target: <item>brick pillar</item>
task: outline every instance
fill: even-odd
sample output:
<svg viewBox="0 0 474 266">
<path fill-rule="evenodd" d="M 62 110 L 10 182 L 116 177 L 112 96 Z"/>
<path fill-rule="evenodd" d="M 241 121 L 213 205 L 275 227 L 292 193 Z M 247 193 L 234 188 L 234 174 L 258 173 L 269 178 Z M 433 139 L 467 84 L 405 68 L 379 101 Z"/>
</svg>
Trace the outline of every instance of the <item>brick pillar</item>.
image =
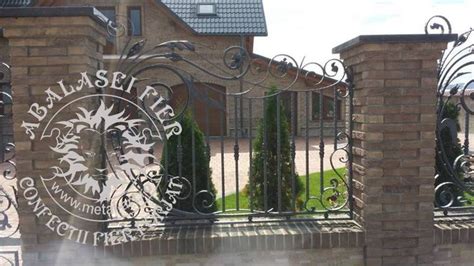
<svg viewBox="0 0 474 266">
<path fill-rule="evenodd" d="M 39 176 L 50 170 L 51 165 L 58 162 L 48 147 L 52 143 L 45 143 L 37 137 L 32 141 L 21 126 L 23 120 L 29 121 L 33 118 L 27 113 L 32 103 L 38 103 L 43 106 L 47 106 L 45 90 L 50 87 L 57 91 L 58 87 L 57 81 L 63 80 L 65 84 L 76 83 L 80 76 L 80 72 L 96 73 L 97 68 L 102 67 L 102 50 L 105 43 L 105 29 L 95 15 L 92 7 L 81 7 L 79 8 L 18 8 L 0 9 L 0 24 L 3 29 L 3 37 L 7 39 L 10 50 L 10 61 L 12 74 L 13 108 L 14 129 L 16 146 L 17 178 L 31 177 L 35 180 L 41 200 L 64 221 L 70 222 L 74 219 L 68 214 L 56 208 L 42 186 Z M 68 257 L 78 263 L 83 263 L 88 256 L 77 258 L 77 249 L 66 248 L 66 241 L 59 237 L 44 225 L 48 220 L 48 215 L 37 218 L 33 212 L 33 206 L 28 205 L 23 195 L 24 190 L 19 189 L 20 229 L 24 265 L 61 265 L 59 256 Z M 53 113 L 66 103 L 57 103 L 49 113 Z M 43 128 L 39 128 L 35 133 L 40 135 Z"/>
<path fill-rule="evenodd" d="M 339 53 L 345 64 L 352 67 L 354 71 L 354 202 L 356 218 L 363 226 L 366 231 L 366 240 L 365 257 L 367 265 L 403 265 L 428 264 L 432 263 L 433 235 L 433 212 L 434 186 L 436 103 L 437 77 L 437 61 L 448 42 L 454 39 L 456 35 L 385 35 L 383 36 L 360 36 L 335 48 L 333 53 Z"/>
</svg>

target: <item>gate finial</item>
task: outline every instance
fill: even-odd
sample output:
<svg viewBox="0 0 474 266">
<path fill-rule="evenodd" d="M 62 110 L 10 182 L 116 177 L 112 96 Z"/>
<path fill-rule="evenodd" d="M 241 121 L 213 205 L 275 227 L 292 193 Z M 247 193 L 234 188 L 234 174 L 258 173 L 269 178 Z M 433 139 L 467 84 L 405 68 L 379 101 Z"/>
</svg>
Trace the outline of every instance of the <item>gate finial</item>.
<svg viewBox="0 0 474 266">
<path fill-rule="evenodd" d="M 429 19 L 425 25 L 425 34 L 436 34 L 435 30 L 439 30 L 442 32 L 437 34 L 441 34 L 451 34 L 452 32 L 451 24 L 447 18 L 441 15 L 435 15 Z M 445 33 L 445 27 L 447 28 L 447 32 Z"/>
</svg>

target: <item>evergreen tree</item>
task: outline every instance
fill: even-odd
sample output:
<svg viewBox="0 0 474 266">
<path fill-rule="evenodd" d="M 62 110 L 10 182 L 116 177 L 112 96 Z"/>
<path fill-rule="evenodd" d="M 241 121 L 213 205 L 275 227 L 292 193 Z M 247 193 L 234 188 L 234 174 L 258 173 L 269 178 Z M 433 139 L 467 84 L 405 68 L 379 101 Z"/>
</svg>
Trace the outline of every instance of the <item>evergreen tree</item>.
<svg viewBox="0 0 474 266">
<path fill-rule="evenodd" d="M 441 144 L 443 148 L 449 164 L 452 165 L 458 156 L 464 153 L 463 152 L 461 146 L 457 138 L 455 145 L 452 140 L 458 136 L 451 136 L 451 133 L 448 128 L 443 128 L 440 133 L 441 139 L 441 143 L 437 143 L 436 152 L 436 164 L 435 168 L 438 175 L 437 179 L 435 181 L 435 186 L 445 182 L 452 182 L 452 178 L 449 173 L 443 165 L 443 161 L 441 157 L 441 148 L 439 145 Z M 461 131 L 458 118 L 459 114 L 459 109 L 454 103 L 450 102 L 445 102 L 444 109 L 442 115 L 441 121 L 446 118 L 452 119 L 456 124 L 456 128 L 457 132 Z M 455 197 L 452 206 L 458 206 L 462 205 L 458 198 L 463 195 L 463 191 L 455 187 L 452 191 Z M 462 172 L 459 167 L 455 169 L 456 173 L 456 178 L 462 178 Z"/>
<path fill-rule="evenodd" d="M 298 199 L 303 186 L 297 175 L 296 171 L 291 172 L 291 164 L 290 133 L 289 124 L 281 101 L 277 102 L 277 96 L 266 99 L 265 115 L 258 125 L 257 134 L 254 144 L 254 151 L 251 165 L 252 175 L 249 180 L 246 189 L 251 194 L 253 201 L 253 208 L 260 210 L 264 210 L 265 206 L 265 188 L 264 165 L 266 165 L 267 205 L 268 210 L 278 211 L 278 184 L 278 170 L 281 174 L 281 211 L 288 211 L 293 209 L 293 193 L 292 189 L 294 180 L 296 208 L 301 208 L 302 202 Z M 280 105 L 280 167 L 278 167 L 278 151 L 277 145 L 278 141 L 277 108 L 277 104 Z M 268 95 L 272 95 L 277 92 L 277 88 L 273 87 L 269 90 Z M 265 133 L 267 142 L 264 148 Z"/>
<path fill-rule="evenodd" d="M 182 128 L 182 133 L 178 136 L 172 136 L 163 148 L 161 163 L 162 167 L 168 166 L 167 171 L 170 176 L 179 176 L 178 148 L 179 138 L 181 138 L 182 156 L 182 171 L 181 176 L 187 179 L 191 185 L 191 192 L 189 197 L 178 201 L 174 208 L 178 210 L 190 212 L 196 212 L 196 208 L 199 212 L 210 213 L 217 211 L 216 203 L 209 206 L 212 202 L 212 198 L 216 195 L 215 187 L 211 179 L 210 156 L 208 153 L 203 134 L 196 122 L 191 116 L 190 112 L 186 112 L 182 117 L 180 121 Z M 192 134 L 194 134 L 195 174 L 195 183 L 193 180 L 193 153 Z M 198 193 L 201 191 L 207 191 L 211 193 Z M 162 168 L 161 173 L 165 172 Z M 195 203 L 192 202 L 195 197 Z M 196 187 L 194 191 L 193 186 Z"/>
</svg>

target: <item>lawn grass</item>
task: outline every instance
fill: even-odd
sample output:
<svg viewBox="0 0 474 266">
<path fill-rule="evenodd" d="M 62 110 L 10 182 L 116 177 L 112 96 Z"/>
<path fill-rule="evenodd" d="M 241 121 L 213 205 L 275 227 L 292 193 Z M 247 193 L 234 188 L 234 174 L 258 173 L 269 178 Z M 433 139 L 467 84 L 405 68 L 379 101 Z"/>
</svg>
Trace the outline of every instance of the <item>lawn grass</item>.
<svg viewBox="0 0 474 266">
<path fill-rule="evenodd" d="M 472 195 L 466 192 L 464 192 L 463 195 L 463 200 L 465 200 L 465 202 L 463 202 L 462 206 L 474 206 L 474 195 Z"/>
<path fill-rule="evenodd" d="M 309 195 L 317 198 L 321 195 L 320 190 L 320 172 L 309 174 Z M 347 190 L 343 182 L 338 178 L 336 173 L 332 170 L 324 171 L 324 187 L 328 187 L 331 186 L 330 180 L 336 177 L 339 182 L 338 187 L 341 193 L 346 193 Z M 226 210 L 235 210 L 237 207 L 237 197 L 236 193 L 226 195 L 225 202 Z M 249 209 L 249 200 L 247 194 L 242 191 L 239 194 L 239 205 L 240 209 Z M 298 176 L 298 177 L 302 182 L 303 185 L 302 192 L 299 198 L 304 202 L 306 199 L 306 175 Z M 307 207 L 310 208 L 314 208 L 317 210 L 321 210 L 325 209 L 321 205 L 321 203 L 317 200 L 309 200 Z M 216 202 L 217 202 L 218 210 L 222 210 L 222 198 L 218 198 Z M 346 168 L 335 169 L 342 175 L 346 172 Z M 343 202 L 348 197 L 344 195 L 339 197 L 338 202 Z M 323 195 L 327 196 L 329 193 Z"/>
</svg>

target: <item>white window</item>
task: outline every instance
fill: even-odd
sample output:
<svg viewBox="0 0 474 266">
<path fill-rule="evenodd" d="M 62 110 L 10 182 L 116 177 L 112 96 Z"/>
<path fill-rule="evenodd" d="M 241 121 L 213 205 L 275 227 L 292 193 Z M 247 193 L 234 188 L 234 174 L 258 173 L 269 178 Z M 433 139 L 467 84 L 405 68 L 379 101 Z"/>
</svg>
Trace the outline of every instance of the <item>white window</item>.
<svg viewBox="0 0 474 266">
<path fill-rule="evenodd" d="M 216 5 L 214 4 L 198 4 L 197 7 L 197 14 L 200 15 L 216 15 Z"/>
</svg>

